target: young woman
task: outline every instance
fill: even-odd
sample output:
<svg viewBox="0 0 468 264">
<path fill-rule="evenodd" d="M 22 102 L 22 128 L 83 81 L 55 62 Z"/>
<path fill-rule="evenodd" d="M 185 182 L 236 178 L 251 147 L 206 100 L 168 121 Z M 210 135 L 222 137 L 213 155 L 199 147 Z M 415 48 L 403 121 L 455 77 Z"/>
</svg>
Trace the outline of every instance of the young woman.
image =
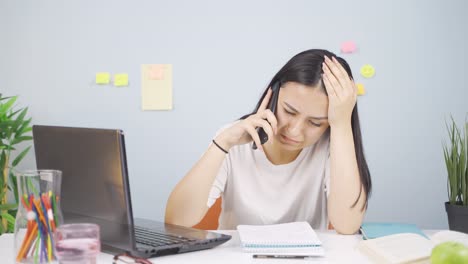
<svg viewBox="0 0 468 264">
<path fill-rule="evenodd" d="M 299 221 L 308 221 L 314 229 L 325 229 L 330 223 L 338 233 L 351 234 L 358 230 L 362 222 L 371 188 L 371 179 L 363 151 L 356 99 L 357 93 L 350 68 L 345 60 L 326 50 L 313 49 L 299 53 L 287 62 L 273 78 L 258 103 L 255 111 L 218 131 L 212 143 L 202 157 L 177 185 L 169 197 L 166 209 L 166 222 L 181 225 L 192 226 L 198 223 L 218 197 L 222 196 L 222 210 L 219 221 L 219 229 L 235 229 L 238 224 L 272 224 Z M 274 93 L 279 93 L 275 113 L 267 108 Z M 262 127 L 268 136 L 268 141 L 262 145 L 257 129 Z M 272 91 L 276 84 L 280 87 L 277 91 Z"/>
</svg>

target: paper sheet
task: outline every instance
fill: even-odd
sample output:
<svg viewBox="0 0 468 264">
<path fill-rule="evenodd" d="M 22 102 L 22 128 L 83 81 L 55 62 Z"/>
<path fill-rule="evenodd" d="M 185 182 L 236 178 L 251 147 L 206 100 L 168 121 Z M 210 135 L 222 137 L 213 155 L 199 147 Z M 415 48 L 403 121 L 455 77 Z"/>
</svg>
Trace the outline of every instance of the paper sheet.
<svg viewBox="0 0 468 264">
<path fill-rule="evenodd" d="M 172 64 L 144 64 L 141 66 L 142 102 L 142 110 L 172 110 L 173 99 L 172 98 Z"/>
</svg>

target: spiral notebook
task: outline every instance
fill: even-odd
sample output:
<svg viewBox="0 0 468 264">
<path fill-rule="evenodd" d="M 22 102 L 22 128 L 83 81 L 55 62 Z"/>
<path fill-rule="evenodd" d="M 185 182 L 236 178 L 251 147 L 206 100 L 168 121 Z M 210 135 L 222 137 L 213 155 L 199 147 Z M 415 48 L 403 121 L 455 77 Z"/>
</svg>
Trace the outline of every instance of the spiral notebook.
<svg viewBox="0 0 468 264">
<path fill-rule="evenodd" d="M 239 225 L 237 228 L 243 249 L 247 252 L 256 253 L 289 255 L 302 256 L 324 256 L 325 253 L 321 242 L 317 235 L 308 222 L 293 222 L 289 223 L 272 225 Z"/>
</svg>

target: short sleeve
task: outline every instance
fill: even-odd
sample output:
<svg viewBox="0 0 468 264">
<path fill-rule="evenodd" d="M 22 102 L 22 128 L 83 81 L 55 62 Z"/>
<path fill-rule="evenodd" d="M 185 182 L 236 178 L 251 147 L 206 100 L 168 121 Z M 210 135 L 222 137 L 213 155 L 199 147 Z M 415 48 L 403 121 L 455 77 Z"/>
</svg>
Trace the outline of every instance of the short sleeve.
<svg viewBox="0 0 468 264">
<path fill-rule="evenodd" d="M 228 176 L 230 169 L 230 164 L 229 153 L 224 160 L 213 183 L 208 196 L 207 204 L 208 208 L 212 208 L 211 207 L 222 194 L 224 192 L 227 181 Z M 215 137 L 221 133 L 222 131 L 233 124 L 232 123 L 224 126 L 216 132 Z M 210 146 L 213 144 L 212 142 Z"/>
<path fill-rule="evenodd" d="M 226 185 L 228 173 L 229 173 L 229 159 L 226 157 L 214 181 L 210 190 L 208 198 L 207 205 L 210 208 L 216 201 L 221 195 L 224 191 Z"/>
</svg>

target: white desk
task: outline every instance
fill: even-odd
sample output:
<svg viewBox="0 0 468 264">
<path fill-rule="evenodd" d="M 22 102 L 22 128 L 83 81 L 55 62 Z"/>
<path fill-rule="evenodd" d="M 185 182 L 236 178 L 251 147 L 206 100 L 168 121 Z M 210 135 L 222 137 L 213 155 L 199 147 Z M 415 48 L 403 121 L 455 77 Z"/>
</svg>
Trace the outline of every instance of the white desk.
<svg viewBox="0 0 468 264">
<path fill-rule="evenodd" d="M 323 243 L 325 250 L 326 257 L 302 260 L 292 259 L 293 260 L 278 259 L 253 259 L 251 255 L 242 251 L 237 231 L 216 231 L 223 233 L 233 235 L 232 239 L 218 247 L 212 249 L 180 254 L 159 257 L 152 259 L 155 264 L 187 263 L 204 264 L 213 263 L 217 264 L 242 263 L 249 263 L 262 264 L 273 263 L 277 264 L 288 263 L 296 264 L 301 263 L 371 263 L 366 257 L 359 252 L 356 248 L 357 243 L 362 240 L 361 235 L 339 235 L 334 231 L 323 231 L 325 232 L 316 231 L 319 237 Z M 0 236 L 0 264 L 14 264 L 13 234 L 5 234 Z M 105 253 L 101 253 L 98 258 L 98 264 L 107 264 L 112 263 L 113 256 Z M 429 230 L 428 234 L 434 233 Z"/>
</svg>

